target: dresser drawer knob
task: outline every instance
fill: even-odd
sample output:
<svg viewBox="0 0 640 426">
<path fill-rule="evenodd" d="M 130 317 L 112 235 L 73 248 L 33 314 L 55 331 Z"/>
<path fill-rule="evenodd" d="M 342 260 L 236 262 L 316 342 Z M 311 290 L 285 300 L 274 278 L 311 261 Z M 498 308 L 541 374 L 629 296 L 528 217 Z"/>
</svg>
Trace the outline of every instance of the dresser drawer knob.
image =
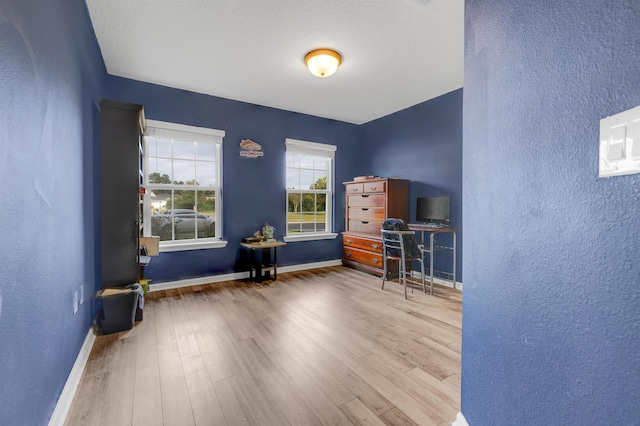
<svg viewBox="0 0 640 426">
<path fill-rule="evenodd" d="M 351 244 L 352 242 L 352 240 L 347 239 L 344 241 L 348 244 Z"/>
<path fill-rule="evenodd" d="M 366 221 L 362 221 L 362 224 L 367 224 L 370 222 Z"/>
<path fill-rule="evenodd" d="M 367 211 L 370 209 L 368 208 L 362 208 L 362 211 Z"/>
<path fill-rule="evenodd" d="M 352 188 L 352 191 L 357 192 L 358 190 L 358 188 Z"/>
<path fill-rule="evenodd" d="M 345 256 L 347 257 L 351 257 L 352 253 L 350 252 L 345 252 Z"/>
<path fill-rule="evenodd" d="M 373 186 L 369 188 L 372 190 L 376 190 L 378 188 L 374 186 Z"/>
<path fill-rule="evenodd" d="M 380 261 L 380 260 L 376 258 L 373 258 L 371 259 L 374 264 L 378 264 Z"/>
<path fill-rule="evenodd" d="M 379 249 L 379 245 L 377 244 L 371 244 L 371 247 L 374 249 Z"/>
<path fill-rule="evenodd" d="M 361 197 L 366 198 L 370 197 L 369 196 L 368 194 L 362 194 Z"/>
</svg>

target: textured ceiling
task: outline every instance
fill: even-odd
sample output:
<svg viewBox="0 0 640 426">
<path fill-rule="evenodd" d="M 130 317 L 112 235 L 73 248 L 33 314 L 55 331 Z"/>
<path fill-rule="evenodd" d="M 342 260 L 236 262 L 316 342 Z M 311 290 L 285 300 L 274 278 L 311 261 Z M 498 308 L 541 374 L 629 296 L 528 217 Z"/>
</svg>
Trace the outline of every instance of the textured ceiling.
<svg viewBox="0 0 640 426">
<path fill-rule="evenodd" d="M 313 0 L 86 0 L 90 15 L 109 74 L 231 99 L 359 124 L 381 117 L 459 88 L 463 86 L 463 48 L 464 0 Z M 302 61 L 307 51 L 322 47 L 334 48 L 343 55 L 343 63 L 333 77 L 321 79 L 311 75 Z"/>
</svg>

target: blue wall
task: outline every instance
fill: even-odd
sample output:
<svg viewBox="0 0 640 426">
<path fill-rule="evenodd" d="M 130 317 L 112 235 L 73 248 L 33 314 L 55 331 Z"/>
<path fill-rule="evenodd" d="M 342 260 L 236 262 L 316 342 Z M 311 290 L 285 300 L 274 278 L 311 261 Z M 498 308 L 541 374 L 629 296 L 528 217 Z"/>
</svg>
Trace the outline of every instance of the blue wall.
<svg viewBox="0 0 640 426">
<path fill-rule="evenodd" d="M 416 199 L 420 197 L 443 196 L 451 196 L 451 226 L 458 228 L 462 227 L 462 88 L 455 91 L 368 123 L 361 126 L 363 146 L 370 155 L 365 174 L 389 177 L 398 177 L 411 180 L 410 189 L 410 221 L 415 221 Z M 446 271 L 452 271 L 453 258 L 452 251 L 437 251 L 434 260 L 435 268 Z M 462 283 L 462 229 L 457 236 L 457 281 Z M 436 236 L 436 241 L 445 244 L 451 244 L 451 235 Z"/>
<path fill-rule="evenodd" d="M 47 423 L 94 317 L 96 214 L 93 192 L 94 149 L 99 132 L 96 126 L 97 102 L 106 72 L 84 4 L 81 0 L 63 0 L 41 1 L 12 0 L 0 2 L 0 186 L 2 190 L 2 213 L 0 223 L 0 405 L 0 425 L 34 425 Z M 80 285 L 84 285 L 84 298 L 75 317 L 72 310 L 73 292 L 80 292 Z"/>
<path fill-rule="evenodd" d="M 243 269 L 246 255 L 239 245 L 241 238 L 257 231 L 266 220 L 276 228 L 276 236 L 280 238 L 285 228 L 284 157 L 286 137 L 337 145 L 335 168 L 335 232 L 344 231 L 344 190 L 342 182 L 352 180 L 355 175 L 370 174 L 411 179 L 410 211 L 413 218 L 417 196 L 452 195 L 452 226 L 460 226 L 462 221 L 461 159 L 462 151 L 462 89 L 361 126 L 229 100 L 117 77 L 108 77 L 108 98 L 144 104 L 146 118 L 225 130 L 223 146 L 223 201 L 224 207 L 223 238 L 229 242 L 226 248 L 165 253 L 153 259 L 145 274 L 155 283 L 232 272 Z M 339 259 L 342 255 L 341 237 L 334 240 L 292 243 L 279 253 L 279 264 L 286 265 Z M 248 159 L 239 155 L 239 142 L 247 137 L 262 145 L 265 156 L 257 159 Z M 452 258 L 450 252 L 440 252 L 436 264 L 446 270 L 451 270 Z M 458 235 L 458 281 L 462 281 L 461 234 Z M 362 146 L 366 146 L 367 155 L 363 155 Z"/>
<path fill-rule="evenodd" d="M 361 173 L 363 159 L 360 153 L 359 127 L 351 124 L 195 93 L 117 77 L 108 77 L 108 97 L 118 100 L 144 104 L 146 118 L 223 130 L 226 132 L 223 142 L 223 238 L 229 242 L 226 248 L 163 253 L 153 259 L 145 273 L 155 283 L 246 270 L 246 251 L 239 246 L 240 240 L 260 229 L 265 221 L 276 228 L 276 238 L 281 239 L 286 228 L 285 159 L 285 138 L 292 138 L 336 145 L 335 176 L 335 232 L 344 231 L 344 191 L 342 183 Z M 339 237 L 333 240 L 294 242 L 278 252 L 278 262 L 280 266 L 339 259 L 342 255 L 342 241 Z M 260 144 L 264 153 L 263 157 L 251 159 L 240 156 L 239 141 L 249 138 Z"/>
<path fill-rule="evenodd" d="M 640 241 L 640 174 L 598 180 L 599 119 L 640 104 L 640 24 L 640 3 L 636 0 L 547 1 L 535 0 L 466 0 L 463 171 L 463 225 L 465 229 L 462 364 L 462 412 L 471 426 L 516 424 L 555 425 L 585 425 L 638 424 L 640 417 Z"/>
</svg>

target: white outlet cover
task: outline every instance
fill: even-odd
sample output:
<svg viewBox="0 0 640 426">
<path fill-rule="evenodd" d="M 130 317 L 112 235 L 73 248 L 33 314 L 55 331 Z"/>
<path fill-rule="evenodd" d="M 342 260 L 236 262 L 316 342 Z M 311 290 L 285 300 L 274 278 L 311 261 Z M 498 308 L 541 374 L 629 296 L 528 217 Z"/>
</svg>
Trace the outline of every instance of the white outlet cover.
<svg viewBox="0 0 640 426">
<path fill-rule="evenodd" d="M 73 294 L 73 314 L 75 315 L 77 312 L 79 308 L 79 304 L 78 302 L 79 296 L 78 291 L 75 291 Z"/>
<path fill-rule="evenodd" d="M 600 120 L 599 177 L 607 177 L 640 173 L 640 106 L 639 106 L 605 118 Z"/>
</svg>

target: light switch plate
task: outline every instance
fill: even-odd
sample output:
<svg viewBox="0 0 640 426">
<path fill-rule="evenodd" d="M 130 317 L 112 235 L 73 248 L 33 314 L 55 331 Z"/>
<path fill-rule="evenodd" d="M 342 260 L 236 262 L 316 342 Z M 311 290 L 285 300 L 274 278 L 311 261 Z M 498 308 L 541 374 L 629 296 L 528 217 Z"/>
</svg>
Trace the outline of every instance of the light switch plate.
<svg viewBox="0 0 640 426">
<path fill-rule="evenodd" d="M 640 173 L 640 106 L 639 106 L 614 115 L 604 118 L 600 120 L 600 140 L 599 163 L 599 177 L 606 177 Z"/>
</svg>

